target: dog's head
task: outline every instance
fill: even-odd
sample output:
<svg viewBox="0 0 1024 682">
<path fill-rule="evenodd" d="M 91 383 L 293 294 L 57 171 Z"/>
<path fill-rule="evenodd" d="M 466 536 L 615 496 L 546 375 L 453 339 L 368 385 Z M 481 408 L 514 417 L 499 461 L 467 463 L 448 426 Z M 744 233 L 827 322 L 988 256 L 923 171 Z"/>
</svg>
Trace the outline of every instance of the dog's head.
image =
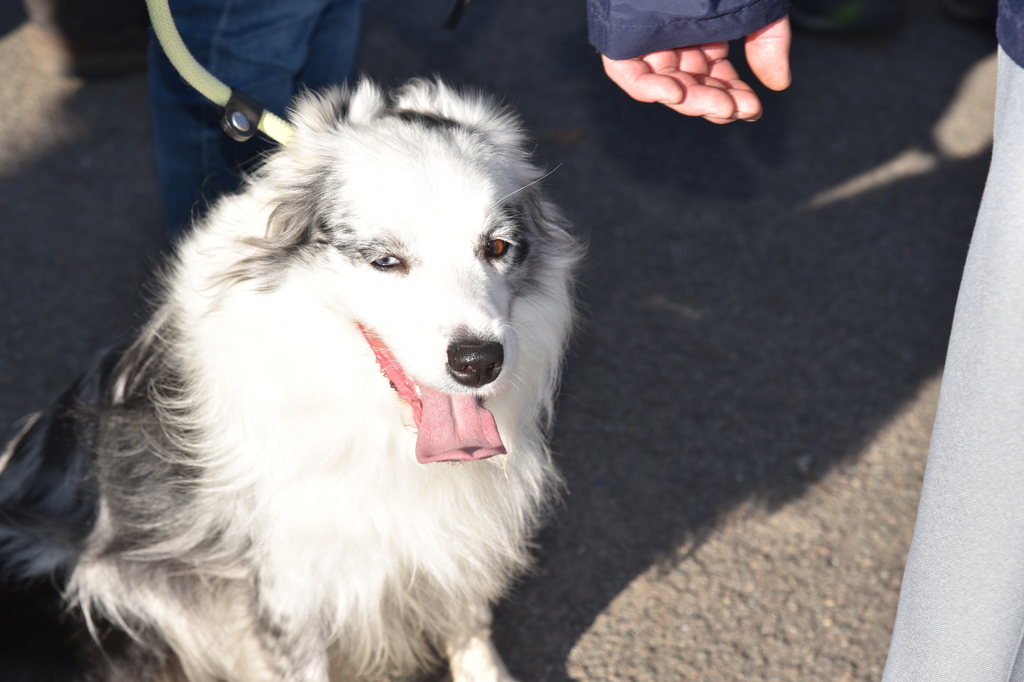
<svg viewBox="0 0 1024 682">
<path fill-rule="evenodd" d="M 549 402 L 554 380 L 532 374 L 556 375 L 570 319 L 569 275 L 579 250 L 559 213 L 542 197 L 537 183 L 542 173 L 530 163 L 517 119 L 482 97 L 457 94 L 436 81 L 414 80 L 389 97 L 365 80 L 355 88 L 305 94 L 297 103 L 292 117 L 297 129 L 295 141 L 268 162 L 254 184 L 272 187 L 267 199 L 272 205 L 266 236 L 257 241 L 261 249 L 242 266 L 247 276 L 270 285 L 284 271 L 298 266 L 331 273 L 329 303 L 361 331 L 391 383 L 413 407 L 418 426 L 442 412 L 440 430 L 456 430 L 453 449 L 419 453 L 421 461 L 474 458 L 503 451 L 481 404 L 517 385 L 544 384 L 531 399 Z M 481 448 L 458 455 L 463 430 L 478 432 Z"/>
</svg>

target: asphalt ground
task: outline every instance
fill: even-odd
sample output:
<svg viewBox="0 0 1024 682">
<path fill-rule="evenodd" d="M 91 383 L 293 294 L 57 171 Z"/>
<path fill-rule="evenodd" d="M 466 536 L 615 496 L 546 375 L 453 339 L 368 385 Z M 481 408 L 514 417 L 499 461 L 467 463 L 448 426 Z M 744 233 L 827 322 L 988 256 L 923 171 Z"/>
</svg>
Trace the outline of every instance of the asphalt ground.
<svg viewBox="0 0 1024 682">
<path fill-rule="evenodd" d="M 569 492 L 537 544 L 537 567 L 498 610 L 494 634 L 511 670 L 524 681 L 609 680 L 877 680 L 881 675 L 913 522 L 958 283 L 988 164 L 995 68 L 993 32 L 951 22 L 933 0 L 909 0 L 906 25 L 890 35 L 857 41 L 797 34 L 793 52 L 794 85 L 784 93 L 766 93 L 763 120 L 720 127 L 631 101 L 606 80 L 586 39 L 584 8 L 579 0 L 473 0 L 456 32 L 442 31 L 409 14 L 409 2 L 370 0 L 360 62 L 361 71 L 386 84 L 428 74 L 495 93 L 517 109 L 536 140 L 536 157 L 551 172 L 545 183 L 590 244 L 580 286 L 584 315 L 569 358 L 553 441 Z M 48 74 L 27 52 L 20 3 L 0 0 L 0 435 L 11 436 L 20 417 L 39 407 L 72 379 L 95 349 L 139 323 L 149 277 L 162 249 L 144 77 L 88 81 Z"/>
</svg>

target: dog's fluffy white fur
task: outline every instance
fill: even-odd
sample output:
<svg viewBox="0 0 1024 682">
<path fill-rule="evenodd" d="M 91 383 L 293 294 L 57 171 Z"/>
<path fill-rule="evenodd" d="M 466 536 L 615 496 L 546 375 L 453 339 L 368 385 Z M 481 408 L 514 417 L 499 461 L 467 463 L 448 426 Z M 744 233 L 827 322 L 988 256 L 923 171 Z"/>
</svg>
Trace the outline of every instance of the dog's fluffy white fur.
<svg viewBox="0 0 1024 682">
<path fill-rule="evenodd" d="M 489 640 L 490 607 L 530 563 L 529 541 L 559 484 L 545 438 L 573 310 L 571 279 L 580 249 L 559 212 L 543 197 L 516 119 L 483 97 L 456 93 L 439 82 L 416 80 L 389 94 L 370 83 L 302 96 L 294 106 L 295 142 L 271 154 L 240 192 L 220 200 L 175 251 L 155 313 L 133 344 L 97 365 L 72 394 L 76 429 L 87 444 L 61 456 L 80 489 L 76 532 L 32 534 L 31 524 L 7 523 L 0 536 L 7 565 L 23 575 L 66 570 L 68 600 L 104 651 L 91 659 L 97 679 L 190 681 L 337 680 L 411 674 L 445 655 L 457 682 L 511 680 Z M 414 411 L 381 371 L 390 358 L 419 390 L 479 401 L 492 413 L 506 454 L 457 462 L 419 463 Z M 43 465 L 29 463 L 47 448 L 41 424 L 66 415 L 59 408 L 36 419 L 9 448 L 0 482 L 0 505 L 19 502 L 10 487 Z M 486 344 L 503 352 L 489 377 L 461 382 L 450 361 L 453 346 Z M 378 362 L 368 336 L 386 346 L 387 358 Z M 60 525 L 59 509 L 38 523 Z"/>
</svg>

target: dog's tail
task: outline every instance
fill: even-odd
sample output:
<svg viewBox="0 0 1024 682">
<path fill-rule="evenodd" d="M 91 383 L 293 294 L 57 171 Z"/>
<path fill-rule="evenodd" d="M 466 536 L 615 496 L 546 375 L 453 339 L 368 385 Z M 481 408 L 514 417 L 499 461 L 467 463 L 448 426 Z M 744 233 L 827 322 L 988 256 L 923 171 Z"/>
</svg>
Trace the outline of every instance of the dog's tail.
<svg viewBox="0 0 1024 682">
<path fill-rule="evenodd" d="M 99 412 L 107 393 L 111 375 L 122 353 L 121 347 L 101 353 L 91 368 L 45 410 L 32 416 L 0 457 L 0 668 L 4 682 L 84 682 L 76 666 L 72 643 L 78 628 L 65 611 L 62 594 L 66 581 L 77 560 L 82 545 L 97 517 L 98 497 L 95 484 L 89 473 L 95 456 L 93 447 Z"/>
<path fill-rule="evenodd" d="M 6 582 L 51 577 L 62 583 L 73 568 L 84 540 L 94 525 L 98 506 L 97 486 L 89 474 L 95 457 L 94 442 L 100 408 L 105 398 L 111 375 L 122 353 L 122 347 L 106 350 L 79 379 L 45 410 L 30 417 L 28 423 L 9 445 L 0 460 L 0 579 Z"/>
</svg>

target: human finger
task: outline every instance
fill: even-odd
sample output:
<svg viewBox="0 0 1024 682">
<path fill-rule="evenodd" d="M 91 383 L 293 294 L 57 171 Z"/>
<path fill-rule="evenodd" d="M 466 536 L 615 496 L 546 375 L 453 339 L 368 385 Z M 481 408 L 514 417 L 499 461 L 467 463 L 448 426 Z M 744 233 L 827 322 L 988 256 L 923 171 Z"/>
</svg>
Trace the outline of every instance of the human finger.
<svg viewBox="0 0 1024 682">
<path fill-rule="evenodd" d="M 675 112 L 688 116 L 701 117 L 712 119 L 732 119 L 736 112 L 735 102 L 725 88 L 696 83 L 686 88 L 685 97 L 678 103 L 663 103 Z"/>
<path fill-rule="evenodd" d="M 702 53 L 709 63 L 727 59 L 729 54 L 729 42 L 716 42 L 714 43 L 706 43 L 696 46 Z"/>
<path fill-rule="evenodd" d="M 745 52 L 748 64 L 755 75 L 767 88 L 777 91 L 786 89 L 791 84 L 791 76 L 789 56 L 792 34 L 788 16 L 747 35 L 745 39 Z"/>
<path fill-rule="evenodd" d="M 758 120 L 761 116 L 763 112 L 762 103 L 754 91 L 744 83 L 740 82 L 732 87 L 729 92 L 735 104 L 736 111 L 733 118 L 737 120 L 753 121 Z"/>
<path fill-rule="evenodd" d="M 696 76 L 709 74 L 710 70 L 710 64 L 706 52 L 698 46 L 693 47 L 683 48 L 676 51 L 676 68 L 681 71 L 692 74 Z"/>
<path fill-rule="evenodd" d="M 728 68 L 719 68 L 714 76 L 706 76 L 698 77 L 697 80 L 700 85 L 719 89 L 725 91 L 729 95 L 733 102 L 735 110 L 731 118 L 733 120 L 755 120 L 761 116 L 762 111 L 761 102 L 751 87 L 739 78 L 734 68 L 730 65 L 723 65 Z"/>
<path fill-rule="evenodd" d="M 605 71 L 609 78 L 632 98 L 642 102 L 681 102 L 685 95 L 685 86 L 673 78 L 664 75 L 652 73 L 650 65 L 641 59 L 614 60 L 602 55 L 602 60 Z"/>
<path fill-rule="evenodd" d="M 708 76 L 727 83 L 738 82 L 742 82 L 736 69 L 730 60 L 726 59 L 722 59 L 713 62 L 709 65 Z"/>
<path fill-rule="evenodd" d="M 750 86 L 741 80 L 737 79 L 727 82 L 711 77 L 699 77 L 698 81 L 700 85 L 717 89 L 723 92 L 731 99 L 733 108 L 731 115 L 727 117 L 711 114 L 702 116 L 715 123 L 725 123 L 737 120 L 745 120 L 750 121 L 757 120 L 762 114 L 762 103 Z M 723 113 L 725 109 L 718 109 L 716 113 Z"/>
</svg>

